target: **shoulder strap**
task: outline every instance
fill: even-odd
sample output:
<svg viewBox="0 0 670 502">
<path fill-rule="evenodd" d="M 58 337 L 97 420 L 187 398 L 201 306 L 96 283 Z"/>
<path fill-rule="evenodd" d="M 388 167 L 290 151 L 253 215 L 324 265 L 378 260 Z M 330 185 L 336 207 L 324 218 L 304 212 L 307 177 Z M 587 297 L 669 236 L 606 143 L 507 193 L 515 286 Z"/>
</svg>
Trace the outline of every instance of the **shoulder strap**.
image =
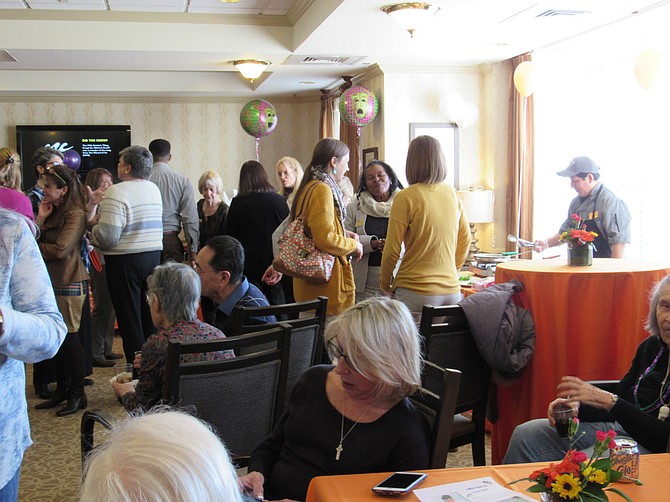
<svg viewBox="0 0 670 502">
<path fill-rule="evenodd" d="M 303 210 L 309 195 L 311 192 L 319 182 L 318 180 L 313 180 L 317 182 L 313 184 L 308 190 L 303 198 L 301 202 L 300 209 L 301 210 L 297 211 L 295 217 L 301 216 Z"/>
</svg>

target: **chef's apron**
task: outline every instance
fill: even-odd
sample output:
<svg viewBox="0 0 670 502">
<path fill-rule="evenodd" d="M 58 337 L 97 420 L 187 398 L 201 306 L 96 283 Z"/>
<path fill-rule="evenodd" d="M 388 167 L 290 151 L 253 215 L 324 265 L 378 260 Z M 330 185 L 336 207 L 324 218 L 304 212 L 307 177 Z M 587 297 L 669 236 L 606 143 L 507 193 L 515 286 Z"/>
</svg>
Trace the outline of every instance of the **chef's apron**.
<svg viewBox="0 0 670 502">
<path fill-rule="evenodd" d="M 592 211 L 588 213 L 587 218 L 583 220 L 583 224 L 586 225 L 586 231 L 594 232 L 598 234 L 593 241 L 594 247 L 593 256 L 596 258 L 611 258 L 612 254 L 612 250 L 607 238 L 598 226 L 598 222 L 602 221 L 599 213 L 596 209 L 597 200 L 602 190 L 601 188 L 594 200 Z"/>
</svg>

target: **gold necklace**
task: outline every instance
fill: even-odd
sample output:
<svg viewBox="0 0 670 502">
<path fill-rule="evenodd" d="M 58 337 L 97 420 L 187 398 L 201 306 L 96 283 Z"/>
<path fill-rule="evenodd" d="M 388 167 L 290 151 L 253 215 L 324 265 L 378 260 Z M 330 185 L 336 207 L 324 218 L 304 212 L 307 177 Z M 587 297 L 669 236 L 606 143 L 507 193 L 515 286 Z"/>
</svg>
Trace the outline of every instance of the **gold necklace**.
<svg viewBox="0 0 670 502">
<path fill-rule="evenodd" d="M 336 453 L 335 460 L 338 461 L 340 460 L 340 456 L 343 450 L 343 442 L 355 427 L 363 418 L 372 406 L 374 402 L 367 406 L 361 415 L 349 429 L 344 435 L 344 414 L 346 411 L 346 395 L 344 395 L 343 400 L 343 410 L 341 413 L 341 425 L 340 440 L 338 445 L 336 448 Z"/>
<path fill-rule="evenodd" d="M 659 400 L 661 405 L 659 409 L 658 415 L 658 419 L 665 421 L 670 415 L 670 406 L 669 408 L 670 401 L 667 405 L 663 400 L 663 390 L 665 386 L 667 380 L 670 374 L 670 350 L 668 350 L 668 365 L 664 379 L 662 382 L 659 393 Z"/>
</svg>

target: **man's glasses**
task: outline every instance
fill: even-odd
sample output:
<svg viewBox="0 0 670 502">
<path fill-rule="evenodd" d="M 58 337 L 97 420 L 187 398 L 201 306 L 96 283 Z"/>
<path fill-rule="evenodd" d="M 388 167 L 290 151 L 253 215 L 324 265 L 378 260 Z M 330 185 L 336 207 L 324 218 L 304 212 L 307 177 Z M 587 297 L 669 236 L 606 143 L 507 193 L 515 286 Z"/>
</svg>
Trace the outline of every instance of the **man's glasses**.
<svg viewBox="0 0 670 502">
<path fill-rule="evenodd" d="M 348 357 L 334 341 L 331 339 L 327 341 L 327 348 L 329 356 L 333 360 L 338 360 L 343 357 L 345 361 L 348 366 L 353 369 L 353 368 Z"/>
<path fill-rule="evenodd" d="M 54 162 L 52 166 L 47 165 L 45 169 L 46 173 L 54 176 L 62 182 L 65 187 L 69 184 L 55 171 L 54 167 L 61 164 L 57 162 Z"/>
</svg>

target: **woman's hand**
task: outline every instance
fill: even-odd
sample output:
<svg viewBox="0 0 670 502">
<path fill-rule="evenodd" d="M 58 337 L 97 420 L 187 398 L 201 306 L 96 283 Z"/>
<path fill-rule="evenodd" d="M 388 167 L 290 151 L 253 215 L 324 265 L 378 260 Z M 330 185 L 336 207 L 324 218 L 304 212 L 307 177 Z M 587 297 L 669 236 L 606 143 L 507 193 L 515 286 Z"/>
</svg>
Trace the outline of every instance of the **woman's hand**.
<svg viewBox="0 0 670 502">
<path fill-rule="evenodd" d="M 130 382 L 124 383 L 114 382 L 111 384 L 115 395 L 117 398 L 122 398 L 126 394 L 131 392 L 135 392 L 135 384 Z"/>
<path fill-rule="evenodd" d="M 282 273 L 278 272 L 270 265 L 266 270 L 262 277 L 262 281 L 267 284 L 271 286 L 276 284 L 280 281 L 282 277 Z"/>
<path fill-rule="evenodd" d="M 358 241 L 357 242 L 357 248 L 351 255 L 354 259 L 356 261 L 360 260 L 363 256 L 363 248 L 362 244 Z"/>
<path fill-rule="evenodd" d="M 358 242 L 360 242 L 360 238 L 358 234 L 354 232 L 349 230 L 345 230 L 345 236 L 349 238 L 351 238 L 357 241 Z"/>
<path fill-rule="evenodd" d="M 385 244 L 385 239 L 375 239 L 371 241 L 371 246 L 374 251 L 376 251 L 383 252 L 383 251 Z"/>
<path fill-rule="evenodd" d="M 45 201 L 41 201 L 38 207 L 38 214 L 35 223 L 39 226 L 43 226 L 44 222 L 52 213 L 54 208 L 52 204 Z"/>
<path fill-rule="evenodd" d="M 86 207 L 97 206 L 101 202 L 108 187 L 106 186 L 100 186 L 97 190 L 93 191 L 89 186 L 86 186 L 87 198 L 88 202 Z"/>
<path fill-rule="evenodd" d="M 555 427 L 554 410 L 557 406 L 570 406 L 573 410 L 573 416 L 577 418 L 580 403 L 577 401 L 573 401 L 566 399 L 558 398 L 550 403 L 547 411 L 547 415 L 550 423 L 552 427 Z"/>
<path fill-rule="evenodd" d="M 260 500 L 263 500 L 263 494 L 264 476 L 259 472 L 253 471 L 238 478 L 238 484 L 240 491 Z"/>
<path fill-rule="evenodd" d="M 557 393 L 558 397 L 565 398 L 570 402 L 576 401 L 585 404 L 601 409 L 610 410 L 614 406 L 613 394 L 598 388 L 574 376 L 564 376 L 557 387 Z"/>
</svg>

